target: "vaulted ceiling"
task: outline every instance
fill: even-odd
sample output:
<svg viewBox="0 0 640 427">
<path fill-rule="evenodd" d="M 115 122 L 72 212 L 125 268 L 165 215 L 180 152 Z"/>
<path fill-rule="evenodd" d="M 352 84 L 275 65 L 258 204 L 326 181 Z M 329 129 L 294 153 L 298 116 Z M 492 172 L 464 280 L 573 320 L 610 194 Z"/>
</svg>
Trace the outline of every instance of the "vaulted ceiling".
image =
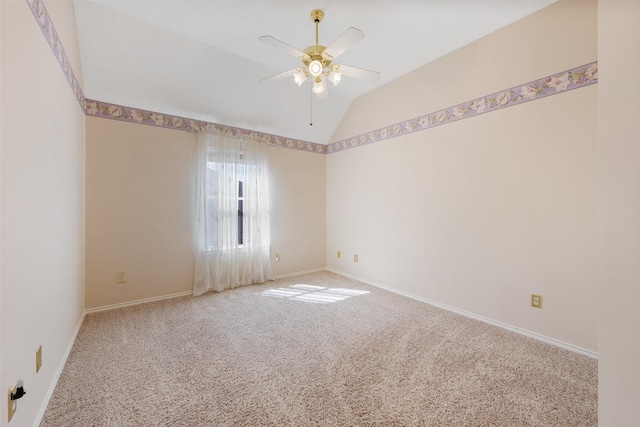
<svg viewBox="0 0 640 427">
<path fill-rule="evenodd" d="M 353 99 L 550 4 L 556 0 L 513 0 L 333 1 L 316 1 L 118 0 L 76 0 L 75 4 L 85 95 L 90 99 L 195 119 L 323 144 L 328 143 Z M 312 9 L 321 9 L 326 14 L 319 26 L 319 44 L 328 46 L 350 26 L 362 30 L 366 37 L 346 51 L 334 62 L 381 72 L 381 79 L 373 81 L 344 77 L 338 86 L 328 85 L 328 98 L 320 101 L 311 96 L 310 80 L 299 87 L 291 77 L 275 81 L 259 81 L 264 78 L 301 65 L 297 59 L 258 40 L 261 35 L 270 35 L 300 50 L 315 43 L 315 26 L 310 17 Z"/>
</svg>

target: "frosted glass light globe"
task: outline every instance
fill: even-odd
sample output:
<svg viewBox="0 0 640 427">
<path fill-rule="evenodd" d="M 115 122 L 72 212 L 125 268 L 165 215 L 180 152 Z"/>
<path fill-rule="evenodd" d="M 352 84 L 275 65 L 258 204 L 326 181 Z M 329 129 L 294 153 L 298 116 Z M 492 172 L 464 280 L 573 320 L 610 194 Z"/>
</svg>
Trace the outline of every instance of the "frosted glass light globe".
<svg viewBox="0 0 640 427">
<path fill-rule="evenodd" d="M 314 60 L 310 62 L 308 67 L 309 71 L 309 72 L 312 76 L 317 77 L 321 75 L 324 67 L 323 66 L 321 62 L 317 60 Z"/>
</svg>

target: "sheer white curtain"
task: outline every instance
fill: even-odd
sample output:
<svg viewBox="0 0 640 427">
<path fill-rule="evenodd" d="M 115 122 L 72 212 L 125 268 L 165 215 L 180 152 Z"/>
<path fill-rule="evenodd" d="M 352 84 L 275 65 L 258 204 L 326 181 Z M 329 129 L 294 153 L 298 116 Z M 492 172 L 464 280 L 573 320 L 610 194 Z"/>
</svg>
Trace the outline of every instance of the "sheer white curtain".
<svg viewBox="0 0 640 427">
<path fill-rule="evenodd" d="M 254 283 L 263 283 L 272 278 L 269 249 L 270 245 L 268 207 L 268 179 L 266 145 L 252 140 L 223 134 L 201 133 L 198 137 L 198 149 L 196 195 L 196 216 L 197 248 L 193 295 L 200 295 L 210 290 L 218 291 Z"/>
</svg>

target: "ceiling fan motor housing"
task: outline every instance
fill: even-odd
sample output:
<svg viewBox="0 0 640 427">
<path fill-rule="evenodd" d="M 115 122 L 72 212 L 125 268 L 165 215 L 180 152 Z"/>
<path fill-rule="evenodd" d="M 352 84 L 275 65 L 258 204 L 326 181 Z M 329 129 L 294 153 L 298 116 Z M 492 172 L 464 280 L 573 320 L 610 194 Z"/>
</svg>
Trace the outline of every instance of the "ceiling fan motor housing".
<svg viewBox="0 0 640 427">
<path fill-rule="evenodd" d="M 304 52 L 309 58 L 304 57 L 302 60 L 304 64 L 308 67 L 311 62 L 315 60 L 320 61 L 323 65 L 325 69 L 330 66 L 333 58 L 332 58 L 327 55 L 322 54 L 327 47 L 320 45 L 315 45 L 305 48 Z"/>
</svg>

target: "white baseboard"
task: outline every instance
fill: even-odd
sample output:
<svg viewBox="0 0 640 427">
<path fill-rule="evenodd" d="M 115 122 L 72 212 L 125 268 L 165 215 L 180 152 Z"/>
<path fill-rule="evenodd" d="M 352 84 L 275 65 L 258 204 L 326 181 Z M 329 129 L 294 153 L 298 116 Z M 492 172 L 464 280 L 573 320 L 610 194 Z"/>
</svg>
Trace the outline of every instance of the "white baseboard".
<svg viewBox="0 0 640 427">
<path fill-rule="evenodd" d="M 143 299 L 120 303 L 103 306 L 87 309 L 85 310 L 85 314 L 89 314 L 97 312 L 111 310 L 124 307 L 142 304 L 152 302 L 180 297 L 193 295 L 193 291 L 185 291 L 182 292 L 171 294 Z M 325 267 L 285 274 L 274 276 L 273 280 L 321 271 L 325 271 Z"/>
<path fill-rule="evenodd" d="M 87 309 L 86 308 L 84 314 L 89 314 L 97 312 L 111 310 L 124 307 L 142 304 L 157 301 L 185 296 L 193 295 L 193 291 L 185 291 L 183 292 L 171 294 L 143 299 L 120 303 L 103 306 Z M 325 271 L 324 267 L 319 268 L 274 276 L 273 280 L 305 274 L 314 272 Z"/>
<path fill-rule="evenodd" d="M 52 380 L 34 422 L 33 427 L 37 427 L 40 426 L 43 417 L 62 373 L 72 349 L 85 317 L 86 311 L 82 313 L 82 314 L 77 324 L 73 334 L 69 342 Z"/>
<path fill-rule="evenodd" d="M 137 300 L 109 305 L 87 309 L 85 309 L 85 314 L 89 314 L 97 312 L 111 310 L 124 307 L 137 305 L 152 302 L 180 297 L 193 295 L 193 291 L 186 291 L 182 292 L 160 296 Z"/>
<path fill-rule="evenodd" d="M 541 341 L 591 358 L 598 358 L 598 353 L 542 335 L 514 326 L 482 316 L 462 310 L 406 292 L 363 278 L 359 277 L 330 268 L 326 268 L 325 270 L 383 289 L 440 308 L 477 320 Z"/>
<path fill-rule="evenodd" d="M 284 274 L 275 276 L 272 278 L 275 280 L 283 278 L 291 277 L 300 275 L 305 274 L 323 271 L 324 271 L 328 270 L 322 266 L 321 268 L 319 268 L 307 270 L 291 273 Z"/>
<path fill-rule="evenodd" d="M 274 276 L 273 280 L 321 271 L 327 271 L 371 285 L 403 296 L 477 320 L 568 350 L 583 355 L 594 358 L 598 358 L 598 353 L 529 331 L 501 322 L 462 310 L 406 292 L 390 287 L 386 285 L 330 268 L 319 268 Z M 188 291 L 166 295 L 88 309 L 85 309 L 77 325 L 54 376 L 34 423 L 34 427 L 39 426 L 71 351 L 84 319 L 87 314 L 162 300 L 192 295 L 192 291 Z"/>
<path fill-rule="evenodd" d="M 124 307 L 142 304 L 152 302 L 180 297 L 193 295 L 193 291 L 186 291 L 182 292 L 171 294 L 143 299 L 108 305 L 87 309 L 86 308 L 84 314 L 89 314 L 97 312 L 111 310 Z M 324 267 L 319 268 L 273 276 L 273 280 L 321 271 L 325 271 Z"/>
<path fill-rule="evenodd" d="M 66 349 L 62 359 L 55 373 L 33 425 L 34 427 L 38 427 L 41 423 L 45 412 L 70 354 L 76 339 L 85 317 L 88 314 L 147 303 L 157 301 L 192 295 L 193 291 L 186 291 L 177 293 L 132 301 L 85 309 L 80 318 Z M 323 268 L 314 269 L 291 273 L 274 276 L 273 280 L 326 270 Z"/>
</svg>

